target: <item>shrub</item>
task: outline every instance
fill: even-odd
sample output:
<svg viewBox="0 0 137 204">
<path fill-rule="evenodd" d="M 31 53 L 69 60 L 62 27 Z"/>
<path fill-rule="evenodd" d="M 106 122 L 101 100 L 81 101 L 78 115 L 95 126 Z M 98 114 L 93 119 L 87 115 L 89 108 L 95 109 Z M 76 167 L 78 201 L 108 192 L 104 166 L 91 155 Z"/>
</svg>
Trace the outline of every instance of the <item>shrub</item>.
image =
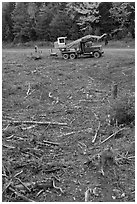
<svg viewBox="0 0 137 204">
<path fill-rule="evenodd" d="M 134 96 L 130 96 L 126 95 L 127 96 L 124 96 L 115 100 L 112 104 L 110 110 L 110 124 L 113 125 L 117 122 L 118 125 L 124 124 L 125 125 L 130 125 L 132 122 L 134 125 L 135 119 L 135 100 Z"/>
</svg>

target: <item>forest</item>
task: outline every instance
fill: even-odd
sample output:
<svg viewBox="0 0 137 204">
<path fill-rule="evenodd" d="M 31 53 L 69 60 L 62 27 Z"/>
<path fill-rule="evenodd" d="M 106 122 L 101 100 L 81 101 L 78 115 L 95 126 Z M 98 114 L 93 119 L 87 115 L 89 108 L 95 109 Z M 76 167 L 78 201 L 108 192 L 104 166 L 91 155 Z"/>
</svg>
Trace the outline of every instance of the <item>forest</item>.
<svg viewBox="0 0 137 204">
<path fill-rule="evenodd" d="M 62 36 L 66 36 L 70 40 L 74 40 L 79 38 L 85 35 L 90 34 L 100 35 L 103 33 L 107 33 L 113 38 L 121 39 L 122 38 L 128 36 L 135 38 L 135 2 L 2 2 L 2 41 L 4 42 L 23 43 L 31 41 L 55 41 L 57 37 Z"/>
</svg>

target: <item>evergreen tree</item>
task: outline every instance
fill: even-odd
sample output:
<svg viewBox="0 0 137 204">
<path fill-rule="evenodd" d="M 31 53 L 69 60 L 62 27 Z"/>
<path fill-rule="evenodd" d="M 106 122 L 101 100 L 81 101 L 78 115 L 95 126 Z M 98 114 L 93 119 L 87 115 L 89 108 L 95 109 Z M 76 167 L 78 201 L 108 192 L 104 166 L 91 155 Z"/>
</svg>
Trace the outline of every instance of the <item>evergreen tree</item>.
<svg viewBox="0 0 137 204">
<path fill-rule="evenodd" d="M 53 11 L 52 13 L 53 7 L 50 8 L 50 5 L 47 5 L 43 4 L 40 9 L 37 17 L 36 27 L 36 31 L 38 39 L 43 40 L 49 41 L 50 39 L 50 24 L 52 20 L 53 16 Z"/>
<path fill-rule="evenodd" d="M 50 24 L 51 40 L 56 40 L 57 37 L 62 36 L 67 36 L 65 37 L 70 38 L 71 34 L 70 35 L 70 30 L 72 26 L 72 22 L 68 15 L 67 16 L 66 12 L 62 11 L 59 11 L 54 17 L 51 23 Z"/>
<path fill-rule="evenodd" d="M 100 19 L 99 17 L 99 23 L 100 29 L 102 33 L 110 33 L 114 28 L 114 24 L 112 23 L 114 23 L 110 13 L 110 9 L 111 9 L 113 5 L 112 6 L 112 2 L 101 2 L 98 7 Z"/>
<path fill-rule="evenodd" d="M 134 2 L 128 3 L 130 2 L 115 2 L 114 4 L 113 2 L 113 6 L 110 10 L 110 12 L 113 18 L 113 22 L 114 21 L 116 26 L 118 27 L 116 28 L 121 28 L 122 30 L 127 29 L 127 31 L 131 32 L 133 39 L 135 36 L 135 8 L 135 4 Z"/>
<path fill-rule="evenodd" d="M 13 2 L 3 2 L 2 5 L 2 40 L 5 41 L 12 41 L 14 37 L 13 30 L 13 23 L 11 15 L 14 9 L 15 5 L 15 3 Z"/>
<path fill-rule="evenodd" d="M 16 3 L 15 10 L 14 8 L 13 15 L 13 20 L 14 24 L 13 29 L 15 37 L 14 40 L 16 42 L 25 42 L 30 40 L 30 28 L 31 26 L 29 20 L 29 15 L 27 10 L 28 6 L 28 4 L 23 2 L 19 3 L 20 2 Z"/>
<path fill-rule="evenodd" d="M 13 27 L 14 37 L 15 35 L 14 41 L 17 42 L 26 42 L 31 40 L 35 40 L 36 39 L 35 26 L 35 12 L 34 7 L 36 5 L 24 2 L 17 2 L 16 5 L 12 15 L 12 18 L 14 23 Z"/>
<path fill-rule="evenodd" d="M 71 16 L 75 16 L 76 13 L 79 17 L 76 22 L 80 29 L 83 34 L 85 34 L 86 31 L 86 34 L 92 34 L 93 30 L 92 28 L 96 25 L 95 24 L 99 22 L 99 17 L 98 13 L 99 13 L 97 8 L 98 8 L 99 3 L 97 2 L 72 2 L 68 4 L 68 10 L 71 14 Z"/>
<path fill-rule="evenodd" d="M 66 36 L 70 39 L 74 40 L 88 34 L 94 34 L 99 35 L 103 33 L 112 33 L 116 34 L 123 29 L 126 35 L 129 31 L 134 39 L 135 35 L 135 2 L 15 2 L 2 2 L 2 41 L 9 41 L 20 42 L 24 42 L 34 40 L 44 40 L 48 41 L 53 40 L 60 36 Z M 124 36 L 122 32 L 121 37 Z"/>
</svg>

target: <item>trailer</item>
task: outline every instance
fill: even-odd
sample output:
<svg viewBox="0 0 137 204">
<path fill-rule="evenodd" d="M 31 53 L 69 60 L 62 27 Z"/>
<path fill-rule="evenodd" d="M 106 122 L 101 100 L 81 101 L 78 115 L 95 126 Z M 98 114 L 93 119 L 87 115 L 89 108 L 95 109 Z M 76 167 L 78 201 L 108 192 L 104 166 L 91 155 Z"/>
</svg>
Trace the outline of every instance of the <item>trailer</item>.
<svg viewBox="0 0 137 204">
<path fill-rule="evenodd" d="M 78 58 L 82 56 L 92 56 L 96 58 L 98 58 L 102 56 L 104 52 L 102 46 L 103 45 L 93 45 L 93 41 L 96 40 L 98 41 L 104 38 L 107 34 L 103 34 L 102 36 L 88 35 L 85 36 L 70 43 L 66 44 L 66 37 L 59 37 L 55 43 L 54 41 L 54 48 L 59 50 L 60 51 L 63 58 L 63 59 L 67 60 L 68 59 L 73 59 Z M 57 55 L 57 54 L 51 51 L 50 55 L 53 56 Z"/>
</svg>

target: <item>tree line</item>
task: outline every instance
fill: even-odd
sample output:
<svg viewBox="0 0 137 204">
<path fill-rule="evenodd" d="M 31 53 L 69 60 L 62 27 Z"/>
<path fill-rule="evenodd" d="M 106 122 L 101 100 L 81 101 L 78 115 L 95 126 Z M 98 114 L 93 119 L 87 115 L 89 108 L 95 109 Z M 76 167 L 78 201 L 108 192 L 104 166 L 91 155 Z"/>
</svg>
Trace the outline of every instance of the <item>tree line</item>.
<svg viewBox="0 0 137 204">
<path fill-rule="evenodd" d="M 111 34 L 111 37 L 115 37 L 120 38 L 124 37 L 130 34 L 134 39 L 135 35 L 135 2 L 2 2 L 2 40 L 6 42 L 14 42 L 14 43 L 40 40 L 45 41 L 54 41 L 60 36 L 66 36 L 69 40 L 74 40 L 88 34 L 100 35 L 104 33 Z"/>
</svg>

